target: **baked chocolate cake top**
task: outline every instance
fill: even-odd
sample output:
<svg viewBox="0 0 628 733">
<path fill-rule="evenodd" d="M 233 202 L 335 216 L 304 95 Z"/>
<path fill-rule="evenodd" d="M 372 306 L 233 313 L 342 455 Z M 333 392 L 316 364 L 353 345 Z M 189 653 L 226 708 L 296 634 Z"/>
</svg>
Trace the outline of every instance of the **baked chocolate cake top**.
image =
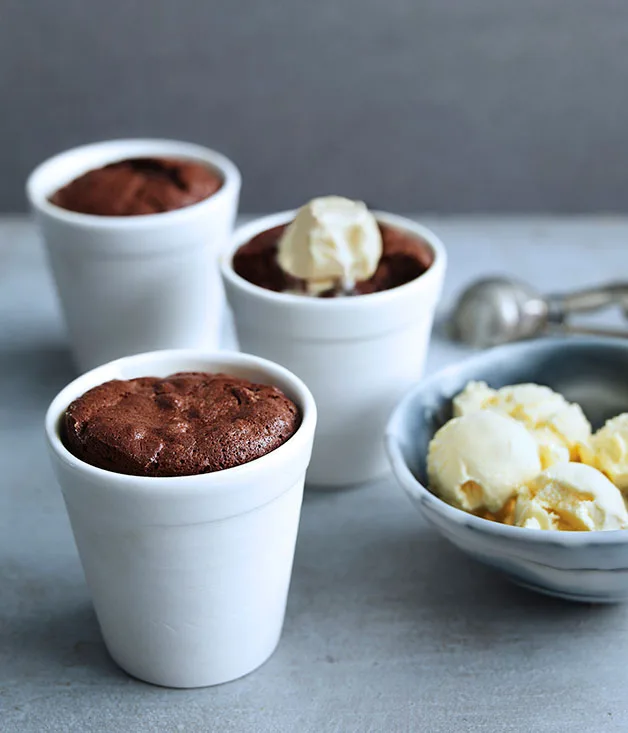
<svg viewBox="0 0 628 733">
<path fill-rule="evenodd" d="M 70 404 L 64 416 L 64 440 L 71 453 L 89 464 L 118 473 L 143 476 L 178 476 L 208 473 L 237 466 L 263 456 L 281 445 L 296 432 L 302 420 L 297 406 L 278 388 L 223 374 L 183 372 L 164 378 L 148 377 L 129 380 L 113 380 L 90 390 Z"/>
<path fill-rule="evenodd" d="M 347 295 L 363 295 L 395 288 L 419 277 L 431 266 L 434 258 L 432 250 L 426 242 L 418 236 L 385 224 L 380 223 L 379 227 L 382 237 L 383 251 L 376 271 L 370 279 L 356 283 L 354 291 Z M 281 225 L 260 233 L 239 248 L 233 256 L 233 268 L 236 273 L 246 280 L 263 288 L 278 292 L 291 291 L 306 292 L 305 282 L 284 272 L 277 261 L 278 243 L 286 225 Z M 333 290 L 327 290 L 317 297 L 333 297 L 345 295 Z"/>
<path fill-rule="evenodd" d="M 51 195 L 50 201 L 61 208 L 81 213 L 104 216 L 130 216 L 162 213 L 182 208 L 199 202 L 209 197 L 221 188 L 223 180 L 218 172 L 202 164 L 193 161 L 162 158 L 138 158 L 120 161 L 90 171 L 72 181 Z"/>
</svg>

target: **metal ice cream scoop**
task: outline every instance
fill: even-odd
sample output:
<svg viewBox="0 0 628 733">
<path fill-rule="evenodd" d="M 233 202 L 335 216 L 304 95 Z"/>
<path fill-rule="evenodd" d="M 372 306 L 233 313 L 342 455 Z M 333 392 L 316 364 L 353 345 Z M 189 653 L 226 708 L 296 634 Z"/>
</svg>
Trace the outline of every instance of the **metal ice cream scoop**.
<svg viewBox="0 0 628 733">
<path fill-rule="evenodd" d="M 628 282 L 611 283 L 597 287 L 563 294 L 542 296 L 529 285 L 508 278 L 491 277 L 475 282 L 464 291 L 455 305 L 451 320 L 452 335 L 455 339 L 477 347 L 487 347 L 536 336 L 552 331 L 621 337 L 628 337 L 628 330 L 596 328 L 569 323 L 568 318 L 574 314 L 595 312 L 614 305 L 619 305 L 628 319 Z"/>
</svg>

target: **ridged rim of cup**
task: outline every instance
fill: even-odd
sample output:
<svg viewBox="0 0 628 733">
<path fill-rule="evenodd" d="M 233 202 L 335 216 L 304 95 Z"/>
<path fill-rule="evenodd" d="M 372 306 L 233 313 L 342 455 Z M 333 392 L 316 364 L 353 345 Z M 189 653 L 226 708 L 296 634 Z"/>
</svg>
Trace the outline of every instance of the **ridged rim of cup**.
<svg viewBox="0 0 628 733">
<path fill-rule="evenodd" d="M 466 525 L 481 534 L 504 540 L 514 540 L 558 547 L 579 547 L 597 545 L 624 545 L 628 543 L 628 529 L 563 532 L 511 526 L 485 519 L 466 512 L 447 503 L 434 494 L 417 479 L 409 468 L 400 446 L 398 425 L 401 421 L 401 416 L 409 409 L 409 405 L 419 393 L 432 389 L 436 385 L 466 366 L 485 363 L 487 351 L 470 357 L 442 369 L 423 380 L 400 400 L 390 418 L 385 431 L 385 443 L 394 474 L 407 493 L 417 498 L 449 523 L 455 525 Z M 509 355 L 514 361 L 523 353 L 546 350 L 550 344 L 557 348 L 566 341 L 563 337 L 540 338 L 532 342 L 502 345 L 489 350 L 491 354 Z M 603 337 L 569 337 L 569 343 L 584 347 L 613 346 L 627 352 L 628 343 L 619 338 Z"/>
<path fill-rule="evenodd" d="M 236 228 L 229 249 L 221 258 L 220 264 L 223 277 L 233 285 L 255 297 L 295 308 L 314 308 L 322 310 L 336 310 L 340 308 L 357 308 L 384 303 L 406 295 L 409 290 L 429 287 L 430 282 L 439 276 L 446 266 L 447 258 L 445 246 L 437 235 L 425 226 L 405 217 L 376 210 L 372 211 L 377 221 L 397 228 L 419 237 L 430 247 L 434 256 L 434 260 L 428 269 L 418 277 L 402 285 L 382 291 L 351 297 L 325 298 L 312 297 L 272 291 L 250 282 L 238 275 L 233 268 L 233 257 L 238 248 L 262 232 L 293 220 L 298 211 L 290 210 L 276 213 L 252 220 Z"/>
<path fill-rule="evenodd" d="M 142 227 L 148 225 L 176 223 L 180 219 L 192 216 L 202 209 L 218 206 L 223 199 L 238 193 L 241 185 L 241 174 L 236 165 L 226 156 L 212 149 L 195 143 L 161 138 L 124 138 L 96 142 L 71 148 L 54 155 L 39 164 L 29 175 L 25 185 L 27 197 L 32 207 L 48 215 L 70 224 L 92 228 L 119 228 Z M 78 173 L 68 179 L 62 177 L 52 190 L 44 194 L 37 191 L 39 179 L 51 169 L 61 164 L 66 159 L 92 151 L 108 151 L 112 152 L 94 166 L 88 166 L 83 173 L 108 164 L 127 159 L 136 155 L 162 157 L 172 157 L 195 161 L 212 167 L 222 175 L 223 183 L 220 189 L 210 196 L 196 203 L 168 212 L 126 216 L 104 216 L 70 211 L 50 202 L 48 197 L 82 173 Z M 138 152 L 134 154 L 132 148 L 137 147 Z M 150 152 L 151 146 L 155 148 L 155 153 Z"/>
<path fill-rule="evenodd" d="M 154 491 L 172 490 L 180 493 L 185 485 L 192 490 L 211 490 L 211 481 L 224 485 L 225 479 L 239 480 L 249 474 L 254 475 L 262 468 L 271 470 L 274 462 L 280 470 L 285 453 L 290 450 L 299 450 L 299 443 L 306 439 L 306 434 L 314 430 L 317 412 L 313 396 L 304 382 L 286 368 L 263 358 L 232 351 L 162 350 L 153 352 L 147 352 L 114 360 L 86 372 L 65 386 L 55 397 L 48 408 L 45 418 L 45 431 L 49 445 L 59 459 L 76 471 L 106 480 L 122 489 Z M 302 420 L 296 432 L 282 444 L 265 455 L 234 467 L 213 472 L 180 476 L 141 476 L 118 473 L 94 466 L 73 455 L 64 445 L 60 435 L 60 425 L 63 414 L 72 401 L 90 389 L 111 380 L 110 372 L 112 368 L 137 362 L 146 362 L 145 376 L 150 376 L 150 359 L 160 360 L 169 357 L 181 361 L 180 370 L 186 370 L 184 364 L 190 360 L 203 361 L 218 361 L 236 368 L 240 367 L 253 368 L 265 373 L 268 378 L 268 383 L 273 385 L 282 380 L 288 383 L 296 396 L 295 400 L 301 412 Z M 203 486 L 193 486 L 201 481 Z M 100 373 L 108 376 L 99 377 Z"/>
</svg>

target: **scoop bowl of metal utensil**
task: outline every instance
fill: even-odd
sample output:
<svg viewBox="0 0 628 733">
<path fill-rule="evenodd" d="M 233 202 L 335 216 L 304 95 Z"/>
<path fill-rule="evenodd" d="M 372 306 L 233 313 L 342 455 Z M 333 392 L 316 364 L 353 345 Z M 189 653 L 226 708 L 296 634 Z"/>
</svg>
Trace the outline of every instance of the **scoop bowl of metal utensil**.
<svg viewBox="0 0 628 733">
<path fill-rule="evenodd" d="M 628 337 L 628 329 L 608 329 L 579 325 L 568 322 L 571 315 L 595 312 L 618 304 L 628 319 L 628 282 L 611 283 L 597 287 L 558 295 L 542 295 L 529 285 L 513 279 L 502 277 L 492 277 L 479 280 L 472 284 L 462 293 L 454 307 L 450 325 L 453 338 L 475 347 L 483 348 L 534 337 L 554 332 Z"/>
</svg>

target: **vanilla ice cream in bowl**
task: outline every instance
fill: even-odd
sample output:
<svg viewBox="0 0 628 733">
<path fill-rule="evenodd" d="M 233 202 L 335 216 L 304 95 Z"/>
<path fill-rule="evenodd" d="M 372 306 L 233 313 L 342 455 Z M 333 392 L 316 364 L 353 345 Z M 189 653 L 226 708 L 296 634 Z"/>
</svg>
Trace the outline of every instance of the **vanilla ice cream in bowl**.
<svg viewBox="0 0 628 733">
<path fill-rule="evenodd" d="M 475 559 L 498 569 L 519 584 L 544 593 L 582 602 L 614 602 L 628 599 L 628 342 L 620 339 L 586 338 L 542 339 L 503 347 L 477 354 L 422 381 L 403 398 L 394 411 L 386 431 L 386 449 L 398 481 L 426 519 L 448 540 Z"/>
</svg>

